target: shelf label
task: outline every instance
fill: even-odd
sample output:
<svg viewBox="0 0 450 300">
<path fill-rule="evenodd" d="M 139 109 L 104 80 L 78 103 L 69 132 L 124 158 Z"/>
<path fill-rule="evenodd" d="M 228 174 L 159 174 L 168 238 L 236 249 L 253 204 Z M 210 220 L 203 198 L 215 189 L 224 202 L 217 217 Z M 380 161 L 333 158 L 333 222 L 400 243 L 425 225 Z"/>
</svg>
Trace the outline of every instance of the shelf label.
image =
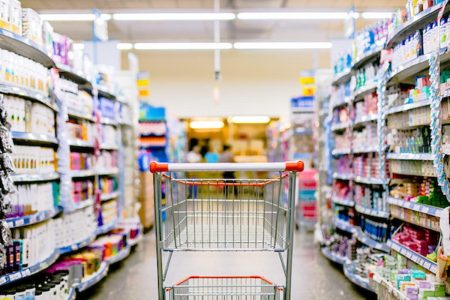
<svg viewBox="0 0 450 300">
<path fill-rule="evenodd" d="M 420 205 L 416 204 L 413 205 L 413 210 L 415 210 L 419 211 L 420 209 Z"/>
<path fill-rule="evenodd" d="M 2 285 L 6 283 L 7 281 L 7 277 L 6 276 L 2 276 L 1 278 L 0 276 L 0 285 Z"/>
<path fill-rule="evenodd" d="M 31 275 L 31 271 L 28 269 L 26 269 L 21 272 L 21 273 L 23 277 L 30 276 Z"/>
<path fill-rule="evenodd" d="M 424 267 L 429 270 L 431 269 L 431 263 L 426 261 L 424 263 Z"/>
<path fill-rule="evenodd" d="M 24 219 L 19 219 L 14 222 L 15 226 L 20 226 L 24 225 L 25 221 L 24 223 Z"/>
<path fill-rule="evenodd" d="M 11 281 L 14 281 L 20 279 L 22 276 L 20 272 L 15 272 L 17 273 L 10 274 L 9 277 Z"/>
<path fill-rule="evenodd" d="M 430 208 L 427 206 L 422 206 L 420 211 L 427 214 L 429 212 Z"/>
</svg>

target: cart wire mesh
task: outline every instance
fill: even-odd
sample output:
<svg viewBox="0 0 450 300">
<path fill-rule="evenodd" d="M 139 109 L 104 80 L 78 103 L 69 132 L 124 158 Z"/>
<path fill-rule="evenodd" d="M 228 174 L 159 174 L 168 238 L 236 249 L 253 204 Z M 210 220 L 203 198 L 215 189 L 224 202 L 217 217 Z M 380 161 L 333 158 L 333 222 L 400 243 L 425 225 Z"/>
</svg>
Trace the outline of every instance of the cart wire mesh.
<svg viewBox="0 0 450 300">
<path fill-rule="evenodd" d="M 176 179 L 169 175 L 164 175 L 166 180 L 166 204 L 160 208 L 161 217 L 166 220 L 161 224 L 162 250 L 167 251 L 187 250 L 230 251 L 285 251 L 288 246 L 288 195 L 285 185 L 288 176 L 280 173 L 279 177 L 272 179 Z"/>
<path fill-rule="evenodd" d="M 275 285 L 271 282 L 263 277 L 259 276 L 191 276 L 172 287 L 167 289 L 169 295 L 169 299 L 174 300 L 261 300 L 275 300 L 282 299 L 284 288 Z"/>
</svg>

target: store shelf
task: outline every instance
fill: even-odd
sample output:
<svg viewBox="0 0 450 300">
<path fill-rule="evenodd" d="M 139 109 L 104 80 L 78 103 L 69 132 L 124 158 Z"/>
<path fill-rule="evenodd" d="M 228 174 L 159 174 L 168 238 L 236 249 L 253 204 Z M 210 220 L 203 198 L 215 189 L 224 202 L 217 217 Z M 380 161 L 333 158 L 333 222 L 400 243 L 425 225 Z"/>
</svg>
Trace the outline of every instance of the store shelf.
<svg viewBox="0 0 450 300">
<path fill-rule="evenodd" d="M 17 96 L 35 101 L 45 105 L 55 111 L 57 111 L 57 108 L 55 104 L 49 98 L 45 96 L 40 92 L 34 91 L 21 87 L 17 86 L 13 86 L 2 83 L 0 83 L 0 92 L 1 94 L 5 94 Z"/>
<path fill-rule="evenodd" d="M 139 244 L 143 239 L 143 235 L 141 232 L 137 238 L 133 239 L 129 239 L 128 242 L 128 243 L 130 247 L 133 247 Z"/>
<path fill-rule="evenodd" d="M 118 150 L 118 145 L 114 144 L 106 143 L 104 143 L 100 145 L 100 149 L 105 150 Z"/>
<path fill-rule="evenodd" d="M 336 149 L 332 150 L 332 155 L 336 156 L 341 155 L 346 155 L 351 153 L 351 149 L 350 148 L 347 148 L 343 149 Z"/>
<path fill-rule="evenodd" d="M 392 197 L 388 197 L 387 202 L 391 205 L 393 205 L 405 208 L 411 210 L 415 211 L 432 216 L 439 217 L 440 217 L 441 213 L 443 209 L 438 207 L 431 206 L 423 204 L 416 203 L 411 201 L 407 201 L 402 199 Z"/>
<path fill-rule="evenodd" d="M 105 260 L 110 265 L 117 263 L 123 260 L 129 256 L 130 252 L 130 246 L 129 246 L 127 247 L 126 247 L 120 251 L 115 255 Z"/>
<path fill-rule="evenodd" d="M 334 179 L 347 180 L 352 180 L 353 178 L 353 174 L 345 174 L 335 172 L 333 173 L 333 177 Z"/>
<path fill-rule="evenodd" d="M 34 214 L 26 216 L 6 219 L 7 224 L 10 228 L 14 228 L 32 225 L 35 224 L 51 219 L 61 212 L 62 212 L 62 208 L 60 207 L 54 208 L 56 209 L 38 212 Z"/>
<path fill-rule="evenodd" d="M 76 112 L 72 111 L 69 111 L 68 113 L 69 117 L 85 120 L 91 122 L 95 122 L 92 116 L 88 115 L 80 114 Z"/>
<path fill-rule="evenodd" d="M 394 286 L 380 275 L 376 273 L 375 273 L 373 277 L 373 280 L 381 285 L 386 288 L 389 292 L 389 293 L 395 297 L 395 299 L 402 300 L 410 300 L 410 298 L 406 297 L 407 296 L 400 291 Z M 430 300 L 431 300 L 431 298 L 427 298 Z"/>
<path fill-rule="evenodd" d="M 358 229 L 356 233 L 357 233 L 356 236 L 359 241 L 364 244 L 374 249 L 375 249 L 388 253 L 390 252 L 390 247 L 388 244 L 376 241 L 377 240 L 373 239 L 366 234 L 360 229 Z"/>
<path fill-rule="evenodd" d="M 426 106 L 430 106 L 431 101 L 429 100 L 422 100 L 424 101 L 419 101 L 414 103 L 410 103 L 402 105 L 391 107 L 387 112 L 388 115 L 391 114 L 399 113 L 408 111 L 414 109 Z"/>
<path fill-rule="evenodd" d="M 75 140 L 70 140 L 69 139 L 68 144 L 73 147 L 88 148 L 94 148 L 94 143 L 89 141 L 79 140 L 81 139 L 77 139 Z"/>
<path fill-rule="evenodd" d="M 426 54 L 428 55 L 423 55 L 416 58 L 399 67 L 393 71 L 388 81 L 393 81 L 397 83 L 402 82 L 406 79 L 414 77 L 410 82 L 414 81 L 416 75 L 428 69 L 430 64 L 428 62 L 431 54 Z M 440 58 L 439 58 L 441 63 L 447 62 L 450 58 L 450 51 L 446 49 L 441 51 Z"/>
<path fill-rule="evenodd" d="M 315 111 L 316 110 L 312 107 L 291 107 L 291 112 L 295 114 L 304 113 L 314 113 Z"/>
<path fill-rule="evenodd" d="M 347 130 L 346 129 L 351 126 L 351 123 L 350 122 L 346 122 L 344 123 L 332 124 L 331 126 L 331 130 L 334 132 Z"/>
<path fill-rule="evenodd" d="M 375 82 L 369 82 L 364 86 L 354 91 L 353 97 L 354 101 L 357 99 L 362 99 L 360 98 L 366 94 L 366 93 L 374 91 L 377 89 L 377 83 Z"/>
<path fill-rule="evenodd" d="M 360 287 L 369 291 L 374 292 L 374 291 L 370 285 L 368 279 L 363 278 L 360 276 L 352 272 L 351 268 L 352 266 L 352 264 L 350 264 L 344 263 L 343 267 L 344 273 L 345 276 L 353 283 Z"/>
<path fill-rule="evenodd" d="M 100 267 L 96 272 L 85 279 L 77 286 L 77 290 L 81 292 L 82 292 L 93 286 L 100 281 L 106 276 L 108 272 L 109 266 L 106 262 L 102 262 L 101 266 Z"/>
<path fill-rule="evenodd" d="M 80 210 L 93 205 L 94 203 L 94 198 L 89 198 L 91 199 L 84 200 L 78 203 L 74 203 L 71 207 L 64 208 L 64 213 L 70 213 L 75 211 Z"/>
<path fill-rule="evenodd" d="M 59 253 L 62 255 L 70 253 L 81 249 L 89 245 L 95 240 L 96 236 L 97 235 L 93 234 L 92 235 L 83 240 L 68 246 L 63 247 L 59 248 Z"/>
<path fill-rule="evenodd" d="M 362 214 L 363 214 L 375 217 L 387 219 L 389 218 L 389 212 L 382 211 L 374 209 L 364 207 L 360 205 L 356 205 L 355 208 L 356 211 Z"/>
<path fill-rule="evenodd" d="M 119 220 L 116 220 L 110 223 L 106 224 L 105 224 L 101 226 L 96 229 L 96 235 L 101 235 L 106 233 L 116 228 L 117 224 L 118 224 Z"/>
<path fill-rule="evenodd" d="M 335 219 L 335 226 L 341 230 L 351 233 L 355 233 L 356 232 L 356 228 L 352 225 L 347 222 L 337 219 Z"/>
<path fill-rule="evenodd" d="M 116 126 L 118 125 L 117 121 L 114 120 L 109 118 L 103 117 L 101 119 L 101 124 L 106 125 Z"/>
<path fill-rule="evenodd" d="M 334 109 L 338 107 L 350 104 L 352 101 L 353 100 L 352 97 L 348 96 L 342 99 L 342 101 L 338 102 L 331 103 L 332 107 L 332 109 Z"/>
<path fill-rule="evenodd" d="M 28 142 L 29 144 L 50 145 L 57 145 L 58 141 L 55 136 L 53 136 L 45 134 L 29 133 L 25 132 L 12 131 L 11 133 L 13 140 L 23 142 Z"/>
<path fill-rule="evenodd" d="M 339 264 L 343 265 L 346 261 L 346 258 L 338 256 L 332 253 L 327 247 L 323 247 L 321 250 L 322 254 L 327 258 L 332 261 L 338 264 Z"/>
<path fill-rule="evenodd" d="M 38 182 L 49 181 L 58 180 L 59 178 L 59 174 L 55 172 L 49 172 L 51 173 L 35 174 L 15 174 L 11 175 L 11 177 L 15 183 L 24 182 Z"/>
<path fill-rule="evenodd" d="M 338 85 L 343 83 L 350 79 L 352 72 L 351 68 L 334 76 L 333 83 L 331 84 L 335 85 Z"/>
<path fill-rule="evenodd" d="M 353 207 L 355 203 L 354 202 L 353 200 L 345 199 L 341 199 L 337 197 L 333 196 L 332 198 L 332 202 L 336 204 L 351 207 Z"/>
<path fill-rule="evenodd" d="M 23 37 L 19 35 L 4 29 L 0 29 L 0 48 L 4 49 L 22 56 L 41 64 L 48 68 L 54 67 L 55 63 L 42 47 L 29 39 Z"/>
<path fill-rule="evenodd" d="M 96 175 L 96 172 L 93 170 L 72 170 L 71 169 L 70 174 L 72 178 L 77 178 L 92 177 Z"/>
<path fill-rule="evenodd" d="M 355 176 L 354 179 L 355 182 L 364 184 L 377 185 L 382 185 L 383 183 L 382 179 L 376 178 L 371 178 L 373 177 L 367 178 L 368 177 Z"/>
<path fill-rule="evenodd" d="M 97 89 L 98 93 L 98 95 L 109 99 L 116 100 L 116 96 L 114 94 L 109 88 L 105 86 L 98 85 L 94 87 Z"/>
<path fill-rule="evenodd" d="M 402 245 L 392 240 L 388 240 L 388 244 L 390 248 L 397 252 L 406 257 L 410 260 L 421 266 L 427 270 L 435 274 L 436 274 L 437 270 L 437 264 L 434 262 L 421 255 Z"/>
<path fill-rule="evenodd" d="M 109 169 L 103 169 L 97 170 L 96 174 L 100 176 L 102 176 L 117 175 L 119 173 L 119 169 L 117 168 L 113 168 Z"/>
<path fill-rule="evenodd" d="M 40 272 L 44 270 L 50 266 L 54 263 L 55 263 L 59 256 L 59 251 L 55 250 L 47 258 L 40 262 L 32 266 L 25 268 L 20 271 L 5 275 L 1 276 L 0 277 L 0 286 L 2 286 L 16 281 L 33 275 Z"/>
<path fill-rule="evenodd" d="M 386 48 L 391 48 L 402 41 L 415 32 L 420 29 L 423 29 L 427 24 L 432 22 L 436 20 L 439 11 L 442 5 L 436 5 L 432 7 L 414 16 L 414 17 L 398 27 L 392 34 L 387 41 Z M 447 12 L 449 11 L 448 7 L 444 10 Z"/>
<path fill-rule="evenodd" d="M 102 193 L 101 196 L 101 201 L 106 201 L 119 197 L 119 191 L 114 191 L 116 192 L 113 192 L 105 194 Z"/>
<path fill-rule="evenodd" d="M 411 153 L 388 153 L 387 155 L 387 159 L 398 160 L 433 160 L 433 155 L 429 153 L 419 153 L 415 154 Z"/>
<path fill-rule="evenodd" d="M 367 53 L 362 55 L 361 58 L 357 58 L 355 61 L 355 62 L 352 67 L 353 70 L 355 70 L 359 68 L 368 62 L 380 55 L 380 54 L 383 49 L 383 47 L 376 47 L 376 48 L 371 51 L 370 51 Z"/>
<path fill-rule="evenodd" d="M 371 122 L 377 121 L 378 116 L 376 115 L 378 114 L 373 114 L 369 115 L 363 116 L 362 117 L 355 119 L 354 123 L 354 127 L 359 125 L 360 126 L 366 123 Z"/>
<path fill-rule="evenodd" d="M 58 63 L 56 66 L 58 70 L 60 75 L 65 78 L 82 86 L 86 86 L 92 88 L 91 82 L 90 82 L 82 72 L 75 71 L 72 67 Z"/>
<path fill-rule="evenodd" d="M 361 147 L 356 147 L 352 149 L 352 153 L 357 154 L 369 153 L 378 152 L 378 145 L 369 145 L 371 146 Z"/>
</svg>

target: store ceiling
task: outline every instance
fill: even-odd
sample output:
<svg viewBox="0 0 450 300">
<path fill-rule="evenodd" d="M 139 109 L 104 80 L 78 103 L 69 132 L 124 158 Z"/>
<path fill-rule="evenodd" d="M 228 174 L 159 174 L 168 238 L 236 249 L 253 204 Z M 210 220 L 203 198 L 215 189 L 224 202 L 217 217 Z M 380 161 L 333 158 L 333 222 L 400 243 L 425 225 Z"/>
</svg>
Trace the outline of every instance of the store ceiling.
<svg viewBox="0 0 450 300">
<path fill-rule="evenodd" d="M 343 38 L 345 25 L 343 20 L 321 21 L 252 21 L 235 20 L 222 22 L 221 28 L 222 40 L 233 41 L 245 40 L 268 41 L 326 41 Z M 22 0 L 22 6 L 32 8 L 40 12 L 88 12 L 95 7 L 105 13 L 122 11 L 133 12 L 143 12 L 144 10 L 180 12 L 205 10 L 212 9 L 214 0 L 66 0 Z M 154 42 L 213 41 L 213 22 L 209 21 L 176 22 L 172 21 L 157 22 L 133 21 L 108 21 L 109 38 L 127 42 L 150 41 Z M 230 11 L 249 11 L 253 10 L 273 11 L 279 9 L 294 11 L 347 11 L 354 5 L 356 11 L 393 11 L 399 7 L 404 7 L 406 0 L 381 0 L 377 1 L 357 0 L 333 0 L 221 0 L 221 8 Z M 88 22 L 51 22 L 56 31 L 69 36 L 75 40 L 90 40 L 92 32 L 92 24 Z M 357 22 L 358 29 L 373 23 L 377 20 L 359 20 Z"/>
</svg>

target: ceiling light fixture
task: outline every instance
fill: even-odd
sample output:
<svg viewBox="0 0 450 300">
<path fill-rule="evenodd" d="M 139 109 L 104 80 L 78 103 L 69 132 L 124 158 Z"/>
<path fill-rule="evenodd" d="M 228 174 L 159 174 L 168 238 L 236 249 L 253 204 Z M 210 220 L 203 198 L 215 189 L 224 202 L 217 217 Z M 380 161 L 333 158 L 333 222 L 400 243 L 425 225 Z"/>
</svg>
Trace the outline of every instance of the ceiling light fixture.
<svg viewBox="0 0 450 300">
<path fill-rule="evenodd" d="M 204 21 L 213 20 L 211 21 L 220 20 L 232 20 L 236 17 L 234 13 L 202 13 L 197 13 L 117 13 L 113 14 L 113 19 L 119 21 Z"/>
<path fill-rule="evenodd" d="M 348 12 L 242 12 L 237 14 L 237 18 L 241 20 L 344 20 L 348 18 Z"/>
<path fill-rule="evenodd" d="M 191 129 L 220 129 L 224 127 L 224 122 L 219 120 L 194 120 L 196 121 L 191 121 L 189 125 Z"/>
<path fill-rule="evenodd" d="M 233 44 L 234 49 L 247 50 L 259 50 L 257 49 L 265 50 L 269 50 L 274 49 L 278 50 L 301 49 L 328 49 L 332 47 L 332 43 L 328 42 L 237 42 Z"/>
<path fill-rule="evenodd" d="M 240 124 L 266 124 L 270 122 L 271 118 L 267 116 L 233 116 L 235 117 L 230 117 L 229 120 L 231 123 Z"/>
<path fill-rule="evenodd" d="M 361 15 L 363 19 L 388 19 L 392 17 L 393 13 L 391 12 L 362 12 Z"/>
<path fill-rule="evenodd" d="M 134 49 L 141 50 L 217 50 L 217 49 L 221 50 L 232 49 L 232 43 L 134 43 Z"/>
<path fill-rule="evenodd" d="M 50 21 L 94 21 L 96 17 L 95 14 L 89 13 L 50 13 L 48 14 L 42 14 L 40 15 L 43 20 Z M 101 14 L 101 18 L 106 21 L 110 20 L 112 15 L 108 14 Z"/>
<path fill-rule="evenodd" d="M 131 43 L 118 43 L 117 45 L 117 49 L 120 50 L 131 50 L 133 48 L 133 44 Z"/>
</svg>

